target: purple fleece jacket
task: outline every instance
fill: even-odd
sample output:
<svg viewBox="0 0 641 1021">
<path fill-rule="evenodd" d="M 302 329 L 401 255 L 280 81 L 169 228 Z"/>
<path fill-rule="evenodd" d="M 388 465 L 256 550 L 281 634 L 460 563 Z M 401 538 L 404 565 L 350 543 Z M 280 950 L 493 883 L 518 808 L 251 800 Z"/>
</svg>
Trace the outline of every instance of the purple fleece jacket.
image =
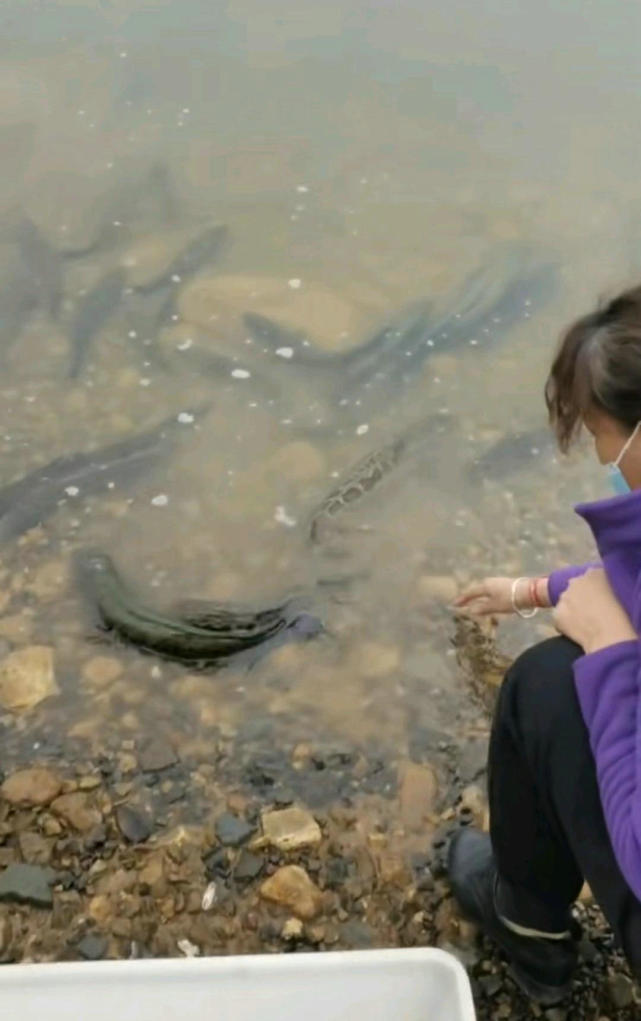
<svg viewBox="0 0 641 1021">
<path fill-rule="evenodd" d="M 595 760 L 602 805 L 615 856 L 624 877 L 636 897 L 641 901 L 641 646 L 638 640 L 621 642 L 579 658 L 574 663 L 575 685 Z M 641 634 L 641 490 L 626 495 L 578 506 L 574 509 L 588 524 L 595 538 L 603 566 L 615 594 L 627 612 L 637 635 Z M 552 573 L 549 580 L 550 601 L 555 605 L 570 580 L 596 564 L 589 564 L 581 567 L 565 568 Z"/>
</svg>

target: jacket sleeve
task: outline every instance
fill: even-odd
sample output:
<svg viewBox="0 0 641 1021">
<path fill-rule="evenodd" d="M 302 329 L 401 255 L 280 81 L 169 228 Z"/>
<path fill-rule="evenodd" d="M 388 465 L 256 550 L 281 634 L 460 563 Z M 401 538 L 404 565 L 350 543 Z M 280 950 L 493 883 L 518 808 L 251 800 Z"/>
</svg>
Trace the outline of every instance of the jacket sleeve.
<svg viewBox="0 0 641 1021">
<path fill-rule="evenodd" d="M 583 574 L 590 569 L 602 566 L 601 562 L 596 561 L 577 566 L 570 566 L 559 569 L 550 574 L 548 580 L 548 591 L 550 599 L 552 605 L 555 606 L 571 580 Z"/>
<path fill-rule="evenodd" d="M 589 732 L 590 745 L 595 759 L 599 790 L 605 818 L 615 856 L 624 877 L 637 898 L 641 900 L 641 700 L 639 696 L 641 683 L 641 661 L 639 640 L 618 643 L 579 658 L 574 665 L 575 683 L 583 717 Z"/>
</svg>

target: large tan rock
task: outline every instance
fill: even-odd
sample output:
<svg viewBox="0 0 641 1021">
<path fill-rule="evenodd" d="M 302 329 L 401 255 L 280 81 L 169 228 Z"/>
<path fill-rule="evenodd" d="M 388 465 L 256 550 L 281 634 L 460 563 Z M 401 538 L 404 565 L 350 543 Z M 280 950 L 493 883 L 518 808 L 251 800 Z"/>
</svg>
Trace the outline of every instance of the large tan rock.
<svg viewBox="0 0 641 1021">
<path fill-rule="evenodd" d="M 0 664 L 0 705 L 9 710 L 18 711 L 29 710 L 48 697 L 58 693 L 54 670 L 54 658 L 53 649 L 47 646 L 37 646 L 33 645 L 10 653 Z"/>
<path fill-rule="evenodd" d="M 435 773 L 429 766 L 407 762 L 402 764 L 399 769 L 399 796 L 401 820 L 406 829 L 417 832 L 424 830 L 435 810 L 435 804 L 438 791 L 438 785 Z"/>
<path fill-rule="evenodd" d="M 322 907 L 322 895 L 320 891 L 301 867 L 294 865 L 288 865 L 280 868 L 261 885 L 260 893 L 263 898 L 286 908 L 299 918 L 305 920 L 309 920 L 317 916 Z"/>
<path fill-rule="evenodd" d="M 80 832 L 88 832 L 101 823 L 101 815 L 91 804 L 87 795 L 80 791 L 62 795 L 54 800 L 51 806 L 51 811 L 74 829 Z"/>
<path fill-rule="evenodd" d="M 307 846 L 317 846 L 321 841 L 321 831 L 319 825 L 311 814 L 302 808 L 294 806 L 280 810 L 264 812 L 261 818 L 264 837 L 270 845 L 284 851 L 292 850 Z"/>
<path fill-rule="evenodd" d="M 1 790 L 2 795 L 11 805 L 38 806 L 47 805 L 60 793 L 62 786 L 60 778 L 49 770 L 42 767 L 36 767 L 29 769 L 21 770 L 11 775 L 3 784 Z"/>
</svg>

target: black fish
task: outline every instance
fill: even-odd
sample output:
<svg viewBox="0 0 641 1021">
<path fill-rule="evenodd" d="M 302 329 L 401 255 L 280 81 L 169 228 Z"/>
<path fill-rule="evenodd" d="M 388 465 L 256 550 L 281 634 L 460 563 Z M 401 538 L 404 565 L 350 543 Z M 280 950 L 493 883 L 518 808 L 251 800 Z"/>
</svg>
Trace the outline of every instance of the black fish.
<svg viewBox="0 0 641 1021">
<path fill-rule="evenodd" d="M 111 271 L 101 278 L 94 287 L 79 300 L 70 327 L 70 338 L 72 345 L 71 361 L 68 374 L 70 378 L 77 378 L 82 370 L 93 338 L 102 330 L 121 301 L 126 282 L 126 271 L 120 268 Z"/>
<path fill-rule="evenodd" d="M 532 465 L 540 456 L 552 453 L 555 447 L 554 438 L 549 428 L 542 428 L 517 432 L 503 437 L 471 463 L 467 469 L 468 477 L 475 482 L 490 479 L 499 481 Z"/>
<path fill-rule="evenodd" d="M 164 271 L 137 290 L 145 292 L 183 283 L 197 273 L 201 268 L 214 262 L 218 259 L 229 237 L 228 227 L 219 224 L 208 228 L 187 244 L 176 256 Z"/>
<path fill-rule="evenodd" d="M 37 301 L 47 312 L 52 319 L 57 319 L 63 294 L 63 278 L 62 263 L 59 254 L 47 240 L 30 218 L 20 215 L 17 219 L 12 232 L 27 269 L 35 285 L 37 293 Z"/>
<path fill-rule="evenodd" d="M 38 283 L 30 273 L 17 247 L 12 244 L 2 244 L 0 248 L 0 347 L 2 356 L 19 335 L 25 323 L 38 304 Z"/>
<path fill-rule="evenodd" d="M 359 360 L 358 348 L 353 354 L 352 365 L 346 368 L 342 378 L 339 403 L 363 402 L 370 391 L 372 400 L 381 400 L 414 379 L 431 353 L 448 353 L 470 348 L 483 348 L 519 322 L 530 317 L 551 294 L 556 280 L 556 268 L 553 264 L 522 265 L 523 259 L 519 260 L 515 269 L 516 254 L 507 259 L 472 274 L 462 287 L 460 295 L 445 314 L 436 319 L 428 317 L 426 308 L 419 305 L 409 315 L 406 327 L 400 330 L 385 328 L 378 346 L 370 342 L 368 356 L 363 364 Z M 502 270 L 507 264 L 508 270 L 507 279 Z"/>
<path fill-rule="evenodd" d="M 96 551 L 86 551 L 77 556 L 76 560 L 79 577 L 94 604 L 103 627 L 144 651 L 152 652 L 169 659 L 206 665 L 212 664 L 265 642 L 296 623 L 284 608 L 258 612 L 252 615 L 249 611 L 236 612 L 233 608 L 218 607 L 207 616 L 207 627 L 147 607 L 123 582 L 109 556 Z M 307 631 L 307 622 L 302 622 L 302 632 Z"/>
<path fill-rule="evenodd" d="M 7 541 L 42 523 L 71 495 L 83 495 L 108 489 L 111 483 L 121 484 L 138 479 L 143 471 L 157 462 L 166 451 L 169 433 L 182 427 L 174 416 L 151 430 L 127 438 L 102 448 L 85 453 L 76 453 L 58 458 L 30 473 L 0 490 L 0 541 Z"/>
<path fill-rule="evenodd" d="M 265 316 L 255 313 L 245 313 L 243 317 L 244 324 L 253 340 L 264 346 L 273 354 L 278 354 L 279 350 L 290 349 L 292 354 L 287 356 L 292 359 L 292 364 L 300 364 L 331 367 L 337 364 L 343 357 L 340 353 L 325 353 L 316 349 L 311 346 L 306 333 L 290 329 Z"/>
</svg>

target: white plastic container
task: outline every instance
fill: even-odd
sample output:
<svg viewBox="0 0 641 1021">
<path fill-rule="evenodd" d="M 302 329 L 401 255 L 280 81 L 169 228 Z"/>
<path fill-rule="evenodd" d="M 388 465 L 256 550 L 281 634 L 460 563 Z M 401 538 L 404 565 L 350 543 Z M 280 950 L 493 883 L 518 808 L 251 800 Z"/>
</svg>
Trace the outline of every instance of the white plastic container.
<svg viewBox="0 0 641 1021">
<path fill-rule="evenodd" d="M 155 1021 L 361 1021 L 474 1021 L 475 1015 L 466 971 L 453 956 L 441 950 L 427 948 L 179 959 L 1 966 L 0 971 L 0 1016 L 28 1021 Z"/>
</svg>

